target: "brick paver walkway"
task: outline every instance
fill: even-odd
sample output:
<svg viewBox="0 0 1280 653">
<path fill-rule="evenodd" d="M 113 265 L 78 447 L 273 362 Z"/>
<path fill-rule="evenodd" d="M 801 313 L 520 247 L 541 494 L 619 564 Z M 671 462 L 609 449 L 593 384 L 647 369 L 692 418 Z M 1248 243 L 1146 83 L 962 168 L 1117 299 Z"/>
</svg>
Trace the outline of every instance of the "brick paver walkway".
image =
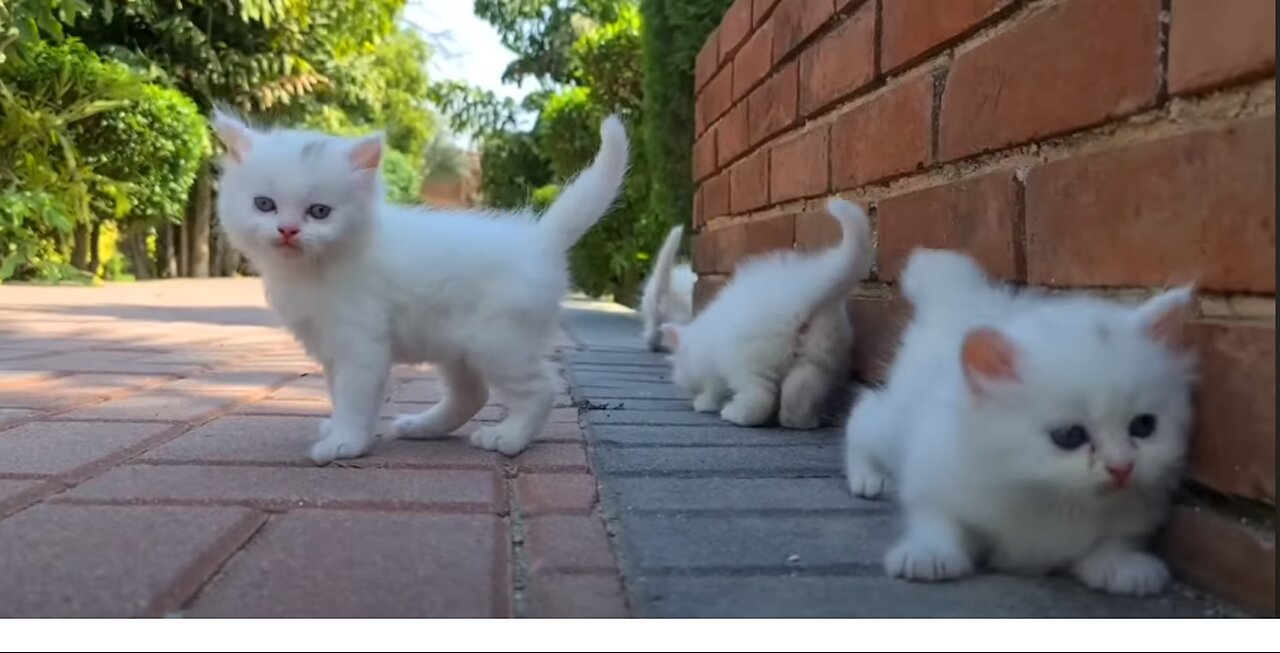
<svg viewBox="0 0 1280 653">
<path fill-rule="evenodd" d="M 513 460 L 468 447 L 465 438 L 436 441 L 381 441 L 371 457 L 318 469 L 304 458 L 320 417 L 330 411 L 319 370 L 279 327 L 263 304 L 257 280 L 161 281 L 86 289 L 0 286 L 0 617 L 134 616 L 351 617 L 626 616 L 622 587 L 603 523 L 594 511 L 596 494 L 576 409 L 563 391 L 540 442 Z M 422 410 L 440 397 L 429 371 L 398 369 L 385 414 Z M 476 419 L 499 419 L 502 408 L 489 405 Z"/>
</svg>

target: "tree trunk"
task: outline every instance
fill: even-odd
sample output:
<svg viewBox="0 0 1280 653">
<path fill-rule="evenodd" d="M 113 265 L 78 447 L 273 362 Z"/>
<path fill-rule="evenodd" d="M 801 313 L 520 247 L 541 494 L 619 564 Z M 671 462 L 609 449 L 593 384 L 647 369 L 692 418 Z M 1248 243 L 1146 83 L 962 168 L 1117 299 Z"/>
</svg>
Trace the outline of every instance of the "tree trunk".
<svg viewBox="0 0 1280 653">
<path fill-rule="evenodd" d="M 88 270 L 89 254 L 89 227 L 84 224 L 77 224 L 73 234 L 73 243 L 70 260 L 71 264 L 76 268 L 80 270 Z"/>
<path fill-rule="evenodd" d="M 188 209 L 188 216 L 189 276 L 205 279 L 210 276 L 210 244 L 212 213 L 212 205 L 210 171 L 206 165 L 198 175 L 193 188 L 193 193 Z"/>
<path fill-rule="evenodd" d="M 158 258 L 160 259 L 159 276 L 163 278 L 175 278 L 179 276 L 179 261 L 178 250 L 176 246 L 176 237 L 177 226 L 167 223 L 159 228 Z"/>
<path fill-rule="evenodd" d="M 146 242 L 148 233 L 147 229 L 135 227 L 128 230 L 126 236 L 123 240 L 126 247 L 126 254 L 131 262 L 135 279 L 140 280 L 148 280 L 153 278 L 150 258 L 147 251 Z M 162 248 L 158 247 L 158 253 Z"/>
<path fill-rule="evenodd" d="M 100 240 L 102 225 L 101 221 L 95 221 L 92 227 L 89 242 L 89 252 L 88 271 L 95 276 L 99 276 L 100 269 L 102 265 L 100 247 Z"/>
</svg>

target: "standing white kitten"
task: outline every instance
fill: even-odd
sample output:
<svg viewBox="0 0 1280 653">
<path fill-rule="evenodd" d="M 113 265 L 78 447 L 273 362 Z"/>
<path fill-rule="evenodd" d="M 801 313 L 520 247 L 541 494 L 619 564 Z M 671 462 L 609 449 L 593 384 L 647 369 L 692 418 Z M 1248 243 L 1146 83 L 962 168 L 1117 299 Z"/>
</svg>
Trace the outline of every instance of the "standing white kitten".
<svg viewBox="0 0 1280 653">
<path fill-rule="evenodd" d="M 777 413 L 780 423 L 787 428 L 808 429 L 819 425 L 823 404 L 846 371 L 852 334 L 843 299 L 869 269 L 869 226 L 865 213 L 856 204 L 834 199 L 828 203 L 828 212 L 842 225 L 842 243 L 816 256 L 790 251 L 769 254 L 740 264 L 732 279 L 697 317 L 686 326 L 664 324 L 664 344 L 672 353 L 674 383 L 692 395 L 695 411 L 719 412 L 724 420 L 746 426 L 762 425 Z"/>
<path fill-rule="evenodd" d="M 885 557 L 888 574 L 913 580 L 936 581 L 967 575 L 981 562 L 997 569 L 1029 574 L 1068 570 L 1088 587 L 1113 593 L 1142 595 L 1159 591 L 1169 579 L 1165 564 L 1144 550 L 1145 541 L 1162 520 L 1180 474 L 1189 436 L 1194 359 L 1179 340 L 1193 295 L 1189 286 L 1168 291 L 1135 308 L 1083 295 L 1048 296 L 1032 292 L 1016 293 L 991 283 L 972 260 L 958 253 L 923 250 L 914 251 L 902 276 L 902 290 L 916 310 L 884 389 L 866 392 L 853 409 L 847 428 L 846 455 L 848 481 L 854 494 L 868 498 L 880 497 L 892 476 L 905 514 L 906 533 Z"/>
<path fill-rule="evenodd" d="M 696 277 L 688 263 L 675 264 L 683 232 L 682 225 L 672 229 L 658 253 L 653 269 L 645 285 L 641 303 L 641 311 L 644 341 L 651 351 L 660 351 L 662 347 L 660 325 L 667 323 L 686 324 L 692 317 L 692 295 Z"/>
<path fill-rule="evenodd" d="M 624 128 L 616 118 L 606 119 L 601 128 L 602 147 L 592 165 L 568 185 L 540 220 L 531 214 L 493 215 L 476 212 L 432 211 L 386 204 L 378 179 L 383 145 L 381 135 L 355 140 L 296 130 L 256 131 L 220 112 L 213 123 L 227 150 L 218 200 L 219 217 L 231 244 L 247 255 L 263 276 L 268 301 L 311 356 L 323 364 L 334 409 L 310 455 L 317 464 L 364 455 L 372 445 L 386 381 L 392 363 L 434 362 L 447 391 L 443 401 L 422 414 L 398 417 L 393 426 L 396 436 L 443 437 L 463 425 L 487 403 L 490 386 L 499 393 L 510 413 L 502 423 L 474 431 L 472 445 L 512 456 L 524 449 L 543 427 L 552 403 L 553 388 L 541 358 L 557 324 L 560 302 L 568 286 L 564 252 L 610 208 L 626 173 L 628 145 Z"/>
</svg>

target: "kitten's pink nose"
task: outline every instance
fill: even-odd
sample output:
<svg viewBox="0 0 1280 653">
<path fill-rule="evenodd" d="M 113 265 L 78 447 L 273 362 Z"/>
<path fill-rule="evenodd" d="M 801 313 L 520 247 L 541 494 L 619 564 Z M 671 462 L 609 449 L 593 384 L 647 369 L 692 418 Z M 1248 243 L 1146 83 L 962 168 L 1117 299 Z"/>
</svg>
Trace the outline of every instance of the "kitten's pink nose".
<svg viewBox="0 0 1280 653">
<path fill-rule="evenodd" d="M 1118 464 L 1110 464 L 1106 466 L 1107 472 L 1111 475 L 1117 486 L 1121 487 L 1125 486 L 1133 470 L 1134 466 L 1132 462 Z"/>
<path fill-rule="evenodd" d="M 289 241 L 296 237 L 300 232 L 300 228 L 296 226 L 290 225 L 288 226 L 278 226 L 278 231 L 285 242 Z"/>
</svg>

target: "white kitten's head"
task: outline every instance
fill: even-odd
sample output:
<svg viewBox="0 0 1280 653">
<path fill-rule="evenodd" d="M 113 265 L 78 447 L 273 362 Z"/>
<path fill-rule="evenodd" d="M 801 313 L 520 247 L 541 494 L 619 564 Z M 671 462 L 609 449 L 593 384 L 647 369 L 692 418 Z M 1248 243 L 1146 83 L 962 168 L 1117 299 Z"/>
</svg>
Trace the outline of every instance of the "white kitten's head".
<svg viewBox="0 0 1280 653">
<path fill-rule="evenodd" d="M 378 171 L 384 143 L 380 134 L 354 140 L 297 130 L 255 130 L 225 113 L 217 112 L 212 125 L 226 148 L 218 198 L 218 217 L 232 244 L 259 264 L 283 264 L 321 260 L 368 229 L 382 195 Z"/>
<path fill-rule="evenodd" d="M 967 333 L 960 355 L 969 394 L 962 437 L 980 439 L 984 450 L 991 452 L 991 474 L 1066 493 L 1096 494 L 1131 488 L 1146 490 L 1170 487 L 1178 478 L 1189 441 L 1194 358 L 1182 338 L 1193 290 L 1186 286 L 1160 295 L 1135 308 L 1088 297 L 1045 298 L 1038 307 L 1001 329 L 979 328 Z"/>
</svg>

